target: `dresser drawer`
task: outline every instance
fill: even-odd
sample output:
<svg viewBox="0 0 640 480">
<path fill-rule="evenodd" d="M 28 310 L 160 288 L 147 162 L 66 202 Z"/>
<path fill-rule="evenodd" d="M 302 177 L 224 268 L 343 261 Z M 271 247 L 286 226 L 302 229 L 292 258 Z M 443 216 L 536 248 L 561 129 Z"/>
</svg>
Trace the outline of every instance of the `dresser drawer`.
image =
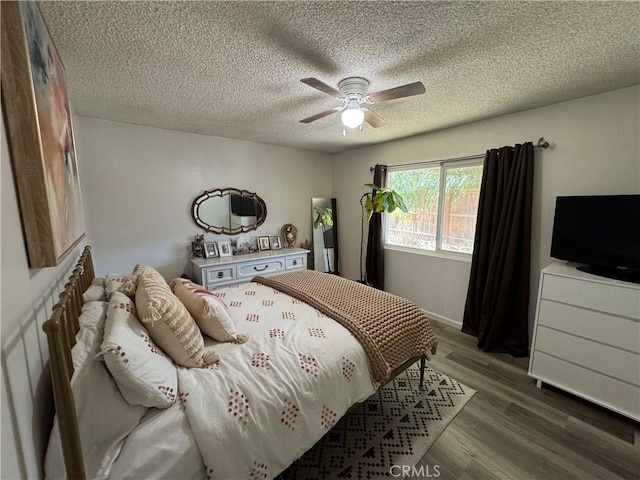
<svg viewBox="0 0 640 480">
<path fill-rule="evenodd" d="M 541 352 L 535 352 L 532 361 L 531 375 L 545 382 L 563 389 L 635 419 L 640 421 L 640 387 L 631 385 L 582 367 L 564 361 L 545 354 Z"/>
<path fill-rule="evenodd" d="M 289 257 L 286 260 L 286 270 L 289 270 L 302 269 L 306 268 L 306 255 L 301 255 L 303 256 Z"/>
<path fill-rule="evenodd" d="M 541 295 L 541 299 L 548 299 L 581 307 L 636 319 L 640 319 L 640 290 L 627 287 L 577 279 L 569 279 L 563 276 L 551 275 L 545 275 Z"/>
<path fill-rule="evenodd" d="M 231 265 L 226 266 L 222 266 L 211 268 L 206 269 L 204 274 L 206 282 L 206 288 L 209 289 L 217 286 L 220 284 L 227 283 L 236 279 L 236 273 L 235 266 Z"/>
<path fill-rule="evenodd" d="M 268 275 L 285 271 L 285 263 L 283 259 L 273 259 L 271 260 L 266 260 L 258 262 L 254 262 L 245 264 L 239 264 L 237 267 L 237 278 L 252 278 L 259 275 Z"/>
<path fill-rule="evenodd" d="M 544 326 L 575 335 L 595 340 L 602 343 L 640 354 L 640 322 L 625 317 L 621 317 L 598 311 L 585 309 L 575 306 L 544 299 L 541 299 L 538 309 L 538 326 Z"/>
<path fill-rule="evenodd" d="M 542 326 L 537 327 L 534 356 L 541 352 L 563 360 L 572 364 L 619 379 L 639 387 L 640 383 L 640 356 L 630 352 L 555 330 Z"/>
</svg>

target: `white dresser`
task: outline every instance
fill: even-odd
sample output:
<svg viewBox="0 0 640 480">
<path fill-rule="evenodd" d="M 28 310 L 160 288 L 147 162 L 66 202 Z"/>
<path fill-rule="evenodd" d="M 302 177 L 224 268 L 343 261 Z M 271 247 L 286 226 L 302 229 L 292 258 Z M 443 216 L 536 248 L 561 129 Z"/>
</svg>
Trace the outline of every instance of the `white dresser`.
<svg viewBox="0 0 640 480">
<path fill-rule="evenodd" d="M 528 375 L 538 379 L 538 387 L 542 387 L 542 382 L 550 384 L 634 419 L 640 421 L 640 285 L 601 277 L 580 271 L 570 264 L 557 262 L 542 270 Z"/>
<path fill-rule="evenodd" d="M 248 282 L 255 276 L 268 276 L 289 271 L 307 268 L 307 256 L 309 250 L 298 248 L 289 248 L 278 250 L 272 250 L 234 256 L 205 259 L 191 259 L 194 280 L 209 290 L 229 285 Z"/>
</svg>

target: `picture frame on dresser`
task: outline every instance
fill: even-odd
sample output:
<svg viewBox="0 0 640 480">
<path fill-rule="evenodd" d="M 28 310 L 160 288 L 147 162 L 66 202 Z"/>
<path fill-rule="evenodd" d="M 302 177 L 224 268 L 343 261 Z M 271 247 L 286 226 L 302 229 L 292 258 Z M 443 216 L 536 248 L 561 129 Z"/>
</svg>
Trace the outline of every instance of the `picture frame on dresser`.
<svg viewBox="0 0 640 480">
<path fill-rule="evenodd" d="M 204 248 L 205 258 L 214 258 L 219 256 L 219 252 L 217 243 L 215 242 L 205 242 L 204 244 Z"/>
<path fill-rule="evenodd" d="M 260 251 L 263 251 L 270 250 L 270 237 L 268 236 L 259 236 L 258 239 L 258 247 Z"/>
<path fill-rule="evenodd" d="M 233 255 L 233 254 L 230 243 L 227 239 L 223 241 L 218 241 L 217 244 L 220 258 L 221 257 L 229 257 Z"/>
<path fill-rule="evenodd" d="M 270 246 L 271 250 L 277 250 L 282 249 L 282 245 L 281 238 L 278 236 L 271 236 L 270 239 Z"/>
</svg>

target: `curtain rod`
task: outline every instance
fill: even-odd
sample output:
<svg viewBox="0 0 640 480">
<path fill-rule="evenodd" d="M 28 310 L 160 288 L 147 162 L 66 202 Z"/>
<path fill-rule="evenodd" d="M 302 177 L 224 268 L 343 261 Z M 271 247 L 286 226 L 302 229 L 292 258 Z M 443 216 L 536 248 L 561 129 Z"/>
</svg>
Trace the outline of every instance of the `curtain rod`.
<svg viewBox="0 0 640 480">
<path fill-rule="evenodd" d="M 447 163 L 452 162 L 464 161 L 474 159 L 485 156 L 486 152 L 484 153 L 478 153 L 480 154 L 466 156 L 442 160 L 434 160 L 422 162 L 410 163 L 404 164 L 392 165 L 389 167 L 398 167 L 429 164 L 436 163 L 441 163 L 446 161 Z M 546 149 L 550 146 L 549 142 L 544 139 L 544 137 L 540 137 L 537 144 L 533 145 L 533 148 L 541 148 Z M 374 171 L 374 167 L 370 167 L 370 171 Z"/>
</svg>

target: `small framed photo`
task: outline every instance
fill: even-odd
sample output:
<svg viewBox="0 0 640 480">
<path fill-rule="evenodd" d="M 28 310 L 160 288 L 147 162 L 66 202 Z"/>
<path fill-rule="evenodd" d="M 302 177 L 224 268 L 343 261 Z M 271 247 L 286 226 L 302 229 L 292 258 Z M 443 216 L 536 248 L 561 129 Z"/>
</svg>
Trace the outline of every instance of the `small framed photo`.
<svg viewBox="0 0 640 480">
<path fill-rule="evenodd" d="M 258 246 L 259 250 L 263 251 L 264 250 L 270 250 L 270 240 L 269 236 L 259 236 L 258 239 Z"/>
<path fill-rule="evenodd" d="M 282 247 L 281 238 L 278 236 L 274 236 L 270 237 L 270 248 L 273 250 L 281 249 Z"/>
<path fill-rule="evenodd" d="M 217 243 L 220 257 L 225 257 L 232 256 L 233 252 L 232 253 L 230 242 L 227 240 L 223 241 L 220 241 Z"/>
<path fill-rule="evenodd" d="M 204 254 L 205 258 L 212 258 L 217 257 L 219 256 L 218 247 L 216 243 L 217 242 L 205 242 L 204 245 Z"/>
</svg>

